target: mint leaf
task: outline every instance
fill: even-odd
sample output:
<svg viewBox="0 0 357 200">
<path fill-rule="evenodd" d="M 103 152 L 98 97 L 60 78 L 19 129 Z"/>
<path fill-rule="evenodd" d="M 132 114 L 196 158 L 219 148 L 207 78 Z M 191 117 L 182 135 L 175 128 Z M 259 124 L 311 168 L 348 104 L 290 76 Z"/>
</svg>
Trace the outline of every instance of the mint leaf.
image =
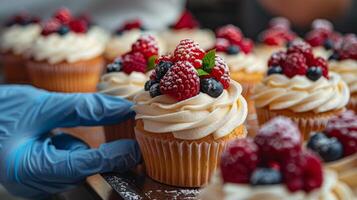
<svg viewBox="0 0 357 200">
<path fill-rule="evenodd" d="M 215 58 L 216 50 L 214 49 L 206 53 L 202 61 L 202 66 L 203 70 L 207 72 L 211 72 L 211 71 L 215 64 Z"/>
<path fill-rule="evenodd" d="M 197 72 L 199 76 L 202 76 L 209 75 L 209 73 L 202 69 L 197 69 Z"/>
<path fill-rule="evenodd" d="M 154 56 L 149 57 L 148 62 L 148 70 L 146 71 L 149 71 L 155 68 L 155 62 L 158 57 L 157 55 L 152 55 Z"/>
</svg>

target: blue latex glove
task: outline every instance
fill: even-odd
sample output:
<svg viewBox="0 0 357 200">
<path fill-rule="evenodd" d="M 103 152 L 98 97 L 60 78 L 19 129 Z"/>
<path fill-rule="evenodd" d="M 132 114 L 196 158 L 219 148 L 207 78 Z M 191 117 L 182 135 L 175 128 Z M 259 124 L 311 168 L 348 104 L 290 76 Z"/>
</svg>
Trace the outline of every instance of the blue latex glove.
<svg viewBox="0 0 357 200">
<path fill-rule="evenodd" d="M 128 101 L 114 97 L 98 94 L 74 94 L 52 93 L 37 89 L 30 86 L 0 86 L 0 182 L 11 193 L 18 196 L 37 199 L 72 188 L 88 176 L 93 174 L 113 171 L 122 172 L 137 165 L 141 160 L 141 155 L 137 143 L 132 140 L 124 140 L 103 144 L 97 149 L 89 149 L 83 142 L 68 135 L 61 134 L 53 137 L 49 136 L 48 131 L 58 127 L 65 127 L 97 125 L 116 123 L 126 120 L 136 115 L 130 108 L 132 104 Z"/>
</svg>

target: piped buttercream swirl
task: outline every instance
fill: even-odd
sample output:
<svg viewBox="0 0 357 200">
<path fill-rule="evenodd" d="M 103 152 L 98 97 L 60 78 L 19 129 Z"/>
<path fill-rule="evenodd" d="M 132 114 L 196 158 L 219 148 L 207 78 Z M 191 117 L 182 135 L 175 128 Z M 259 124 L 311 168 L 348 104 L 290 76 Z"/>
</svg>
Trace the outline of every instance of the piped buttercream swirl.
<svg viewBox="0 0 357 200">
<path fill-rule="evenodd" d="M 229 67 L 231 72 L 236 72 L 243 71 L 247 73 L 254 73 L 259 72 L 263 73 L 266 71 L 266 67 L 263 62 L 254 55 L 252 54 L 248 54 L 240 53 L 236 55 L 229 55 L 225 53 L 219 52 L 220 53 L 216 53 L 221 56 L 226 62 Z"/>
<path fill-rule="evenodd" d="M 338 61 L 332 61 L 329 63 L 329 67 L 330 71 L 337 72 L 348 85 L 351 93 L 357 93 L 357 60 L 347 59 L 346 60 Z"/>
</svg>

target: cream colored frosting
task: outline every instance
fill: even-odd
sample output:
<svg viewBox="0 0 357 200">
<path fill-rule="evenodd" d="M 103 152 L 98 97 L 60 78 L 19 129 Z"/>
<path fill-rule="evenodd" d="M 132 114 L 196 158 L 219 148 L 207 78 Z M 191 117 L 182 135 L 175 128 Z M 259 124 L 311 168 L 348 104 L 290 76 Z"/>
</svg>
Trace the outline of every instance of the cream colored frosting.
<svg viewBox="0 0 357 200">
<path fill-rule="evenodd" d="M 63 36 L 56 34 L 51 34 L 47 36 L 41 36 L 36 39 L 31 49 L 31 54 L 35 60 L 40 61 L 45 60 L 52 64 L 61 62 L 65 61 L 70 63 L 78 61 L 83 60 L 91 59 L 101 55 L 104 50 L 104 44 L 98 41 L 98 40 L 87 34 L 79 34 L 71 32 Z"/>
<path fill-rule="evenodd" d="M 285 50 L 285 47 L 281 46 L 275 46 L 263 44 L 259 44 L 255 46 L 254 52 L 257 56 L 259 58 L 265 63 L 267 64 L 267 62 L 273 53 L 278 51 Z"/>
<path fill-rule="evenodd" d="M 346 60 L 336 61 L 332 61 L 329 63 L 329 67 L 330 71 L 333 71 L 339 74 L 342 78 L 348 85 L 351 93 L 356 93 L 357 91 L 357 60 L 347 59 Z"/>
<path fill-rule="evenodd" d="M 225 136 L 232 132 L 237 127 L 243 124 L 247 116 L 247 103 L 241 94 L 242 90 L 241 86 L 236 82 L 232 80 L 229 88 L 222 93 L 219 97 L 214 98 L 202 92 L 191 98 L 178 102 L 174 99 L 166 95 L 162 95 L 152 98 L 150 96 L 148 92 L 140 92 L 134 99 L 135 104 L 133 108 L 137 112 L 136 119 L 142 119 L 144 126 L 144 130 L 154 133 L 173 133 L 175 138 L 187 140 L 194 140 L 202 138 L 211 134 L 217 139 Z"/>
<path fill-rule="evenodd" d="M 338 74 L 331 72 L 329 78 L 329 79 L 322 77 L 316 81 L 311 81 L 305 76 L 295 76 L 291 79 L 282 74 L 276 74 L 265 77 L 262 82 L 258 84 L 252 98 L 255 102 L 256 107 L 260 108 L 267 106 L 272 110 L 287 109 L 296 112 L 306 112 L 311 111 L 318 113 L 340 109 L 344 107 L 348 102 L 350 94 L 348 87 Z"/>
<path fill-rule="evenodd" d="M 207 29 L 182 29 L 178 30 L 168 30 L 163 32 L 160 36 L 164 39 L 167 46 L 166 47 L 166 53 L 172 53 L 181 40 L 186 39 L 191 39 L 198 43 L 201 48 L 205 50 L 212 48 L 213 45 L 214 47 L 215 40 L 215 36 L 213 32 Z"/>
<path fill-rule="evenodd" d="M 108 73 L 103 75 L 101 78 L 100 82 L 98 85 L 98 90 L 99 92 L 114 96 L 118 96 L 129 100 L 133 100 L 134 96 L 136 95 L 143 90 L 145 83 L 148 79 L 148 75 L 138 72 L 133 72 L 129 75 L 123 72 L 111 72 L 113 73 Z"/>
<path fill-rule="evenodd" d="M 88 35 L 98 40 L 104 44 L 105 46 L 108 41 L 110 37 L 110 36 L 109 32 L 102 28 L 98 26 L 94 26 L 90 28 L 88 32 Z"/>
<path fill-rule="evenodd" d="M 323 57 L 321 58 L 328 59 L 329 55 L 330 56 L 332 52 L 331 50 L 327 50 L 323 47 L 319 46 L 317 47 L 313 47 L 313 54 L 316 56 Z"/>
<path fill-rule="evenodd" d="M 302 191 L 292 193 L 282 184 L 277 185 L 261 186 L 253 186 L 246 184 L 223 183 L 223 181 L 220 176 L 218 172 L 214 174 L 209 185 L 201 191 L 200 195 L 200 199 L 205 200 L 218 200 L 216 199 L 225 200 L 277 200 L 352 200 L 353 198 L 351 191 L 345 184 L 341 183 L 337 180 L 337 176 L 333 171 L 326 170 L 324 173 L 324 181 L 320 189 L 317 189 L 309 193 Z M 338 190 L 339 193 L 337 194 L 336 190 Z"/>
<path fill-rule="evenodd" d="M 264 73 L 266 70 L 266 66 L 262 61 L 262 60 L 258 58 L 254 55 L 252 54 L 246 54 L 242 52 L 237 54 L 238 55 L 231 55 L 221 52 L 216 53 L 221 56 L 226 62 L 229 67 L 231 72 L 244 71 L 247 73 L 254 73 L 259 72 Z"/>
<path fill-rule="evenodd" d="M 40 32 L 40 26 L 37 24 L 31 24 L 26 26 L 14 25 L 8 28 L 4 29 L 4 31 L 1 36 L 1 38 L 0 47 L 2 52 L 6 52 L 10 51 L 15 54 L 18 55 L 23 54 L 27 55 L 29 50 L 35 39 L 39 36 Z"/>
</svg>

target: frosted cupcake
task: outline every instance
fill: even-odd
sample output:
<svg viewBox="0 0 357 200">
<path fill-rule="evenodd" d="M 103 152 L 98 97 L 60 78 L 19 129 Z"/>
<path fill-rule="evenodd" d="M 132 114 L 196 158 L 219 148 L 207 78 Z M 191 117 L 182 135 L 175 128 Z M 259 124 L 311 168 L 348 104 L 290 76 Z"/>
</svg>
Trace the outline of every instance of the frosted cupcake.
<svg viewBox="0 0 357 200">
<path fill-rule="evenodd" d="M 265 62 L 268 60 L 273 53 L 282 50 L 284 50 L 288 43 L 295 39 L 297 37 L 295 33 L 290 30 L 290 23 L 287 19 L 279 17 L 272 19 L 269 23 L 269 28 L 260 33 L 259 38 L 259 42 L 256 46 L 255 51 L 256 55 L 260 58 Z"/>
<path fill-rule="evenodd" d="M 102 93 L 127 99 L 127 100 L 132 101 L 136 95 L 142 91 L 147 80 L 149 80 L 149 71 L 153 69 L 155 64 L 155 61 L 158 55 L 158 44 L 155 38 L 150 35 L 142 35 L 137 41 L 133 43 L 131 49 L 121 57 L 116 58 L 113 63 L 107 65 L 107 72 L 102 76 L 99 84 L 98 85 L 98 91 Z M 135 122 L 134 118 L 118 125 L 104 126 L 106 139 L 108 141 L 127 138 L 131 139 L 135 139 L 135 135 L 134 130 Z"/>
<path fill-rule="evenodd" d="M 67 92 L 92 92 L 96 91 L 96 87 L 103 69 L 104 60 L 102 55 L 104 51 L 104 44 L 95 38 L 88 34 L 88 25 L 84 20 L 73 18 L 67 9 L 60 9 L 55 13 L 54 17 L 42 24 L 41 34 L 34 42 L 31 48 L 31 60 L 28 61 L 27 68 L 33 85 L 37 87 L 52 91 Z"/>
<path fill-rule="evenodd" d="M 201 48 L 205 50 L 210 49 L 213 45 L 214 47 L 215 39 L 214 33 L 210 30 L 206 29 L 200 29 L 198 21 L 196 20 L 190 12 L 186 10 L 182 14 L 176 23 L 172 25 L 169 29 L 165 31 L 160 35 L 165 42 L 166 46 L 166 52 L 168 53 L 173 52 L 176 46 L 181 40 L 186 39 L 191 39 L 195 41 L 200 44 Z"/>
<path fill-rule="evenodd" d="M 88 27 L 88 35 L 91 36 L 96 39 L 103 43 L 105 46 L 110 38 L 110 34 L 108 31 L 101 27 L 96 24 L 95 23 L 92 19 L 90 15 L 86 13 L 79 14 L 81 15 L 76 16 L 76 19 L 81 20 L 87 23 Z"/>
<path fill-rule="evenodd" d="M 21 13 L 14 16 L 6 23 L 6 26 L 1 34 L 0 44 L 1 58 L 1 62 L 4 68 L 4 74 L 5 82 L 10 83 L 28 83 L 29 81 L 25 65 L 26 60 L 28 56 L 29 50 L 34 40 L 38 37 L 40 33 L 40 29 L 39 20 L 37 17 L 31 16 L 25 13 Z"/>
<path fill-rule="evenodd" d="M 280 115 L 289 117 L 298 124 L 300 130 L 304 135 L 306 140 L 310 132 L 323 130 L 326 126 L 328 120 L 332 117 L 342 112 L 349 101 L 349 88 L 337 73 L 328 73 L 327 64 L 323 58 L 313 56 L 311 46 L 304 42 L 298 40 L 293 42 L 286 52 L 278 52 L 273 55 L 268 62 L 269 68 L 267 75 L 259 85 L 258 83 L 252 98 L 255 102 L 259 123 L 263 124 L 270 119 L 276 116 Z"/>
<path fill-rule="evenodd" d="M 357 189 L 357 117 L 353 111 L 348 111 L 337 117 L 335 117 L 329 121 L 326 129 L 321 133 L 315 133 L 310 139 L 307 144 L 307 147 L 318 153 L 325 163 L 325 167 L 335 171 L 338 173 L 338 178 L 347 184 L 352 188 Z"/>
<path fill-rule="evenodd" d="M 217 199 L 228 200 L 283 200 L 352 200 L 353 196 L 349 187 L 343 183 L 338 181 L 337 176 L 334 172 L 328 170 L 324 170 L 320 160 L 316 155 L 309 151 L 301 148 L 301 137 L 298 129 L 292 121 L 286 118 L 275 118 L 263 126 L 254 140 L 247 138 L 231 142 L 223 153 L 219 171 L 213 176 L 210 184 L 202 190 L 199 198 L 203 200 L 213 200 Z"/>
<path fill-rule="evenodd" d="M 328 59 L 336 45 L 340 42 L 341 38 L 341 35 L 333 30 L 333 26 L 332 23 L 326 20 L 320 19 L 318 19 L 313 21 L 312 26 L 312 30 L 306 34 L 305 39 L 306 42 L 310 44 L 313 48 L 313 52 L 315 56 L 319 56 L 325 58 L 323 59 Z"/>
<path fill-rule="evenodd" d="M 187 39 L 181 41 L 176 48 L 171 59 L 163 56 L 162 61 L 166 65 L 158 65 L 146 85 L 146 90 L 139 93 L 134 99 L 135 104 L 133 108 L 136 112 L 136 125 L 135 129 L 136 137 L 142 152 L 146 167 L 147 174 L 156 181 L 170 185 L 184 187 L 198 187 L 207 183 L 212 173 L 217 167 L 221 154 L 227 142 L 246 136 L 246 131 L 243 124 L 247 115 L 247 104 L 241 94 L 243 88 L 236 82 L 229 79 L 229 72 L 226 63 L 212 51 L 206 53 L 192 40 Z"/>
<path fill-rule="evenodd" d="M 342 78 L 348 85 L 350 90 L 351 95 L 349 103 L 347 107 L 357 112 L 357 38 L 355 34 L 350 34 L 345 36 L 342 42 L 339 47 L 337 47 L 333 54 L 329 57 L 329 69 L 334 72 L 338 73 Z"/>
</svg>

